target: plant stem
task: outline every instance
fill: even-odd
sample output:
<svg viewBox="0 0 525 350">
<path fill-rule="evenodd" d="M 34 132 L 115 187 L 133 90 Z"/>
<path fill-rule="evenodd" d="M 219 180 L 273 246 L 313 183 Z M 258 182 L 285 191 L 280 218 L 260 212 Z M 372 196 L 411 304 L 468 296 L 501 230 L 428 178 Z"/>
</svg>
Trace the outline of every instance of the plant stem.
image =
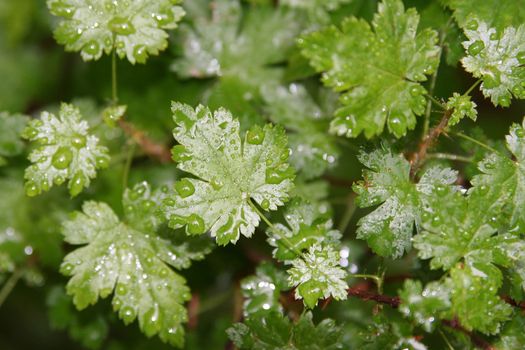
<svg viewBox="0 0 525 350">
<path fill-rule="evenodd" d="M 130 142 L 129 141 L 128 146 L 129 147 L 123 171 L 122 184 L 123 191 L 125 191 L 128 186 L 129 174 L 131 166 L 133 160 L 133 156 L 135 151 L 135 144 L 134 142 Z"/>
<path fill-rule="evenodd" d="M 248 203 L 251 207 L 261 218 L 275 234 L 275 227 L 258 208 L 252 201 L 251 198 L 248 202 Z M 286 236 L 284 236 L 280 235 L 279 238 L 283 241 L 285 246 L 291 251 L 298 256 L 301 256 L 302 254 L 300 251 L 296 249 Z"/>
<path fill-rule="evenodd" d="M 356 195 L 353 192 L 348 195 L 346 202 L 346 209 L 344 213 L 340 223 L 338 226 L 338 229 L 343 235 L 346 230 L 355 212 L 356 207 L 355 204 L 355 199 Z"/>
<path fill-rule="evenodd" d="M 23 268 L 17 268 L 6 282 L 0 291 L 0 308 L 15 287 L 19 280 L 22 276 L 23 272 Z"/>
<path fill-rule="evenodd" d="M 455 132 L 454 135 L 467 140 L 476 144 L 490 151 L 495 153 L 499 153 L 498 151 L 491 147 L 469 136 L 459 132 Z"/>
<path fill-rule="evenodd" d="M 454 154 L 440 153 L 434 153 L 426 155 L 428 158 L 441 159 L 446 159 L 456 161 L 466 162 L 469 163 L 473 161 L 472 157 L 467 157 Z"/>
<path fill-rule="evenodd" d="M 469 95 L 475 87 L 477 87 L 482 81 L 483 80 L 479 79 L 462 95 L 464 96 Z"/>
<path fill-rule="evenodd" d="M 112 101 L 111 101 L 113 105 L 117 105 L 118 103 L 118 96 L 117 75 L 117 60 L 116 51 L 117 50 L 113 49 L 112 54 Z"/>
</svg>

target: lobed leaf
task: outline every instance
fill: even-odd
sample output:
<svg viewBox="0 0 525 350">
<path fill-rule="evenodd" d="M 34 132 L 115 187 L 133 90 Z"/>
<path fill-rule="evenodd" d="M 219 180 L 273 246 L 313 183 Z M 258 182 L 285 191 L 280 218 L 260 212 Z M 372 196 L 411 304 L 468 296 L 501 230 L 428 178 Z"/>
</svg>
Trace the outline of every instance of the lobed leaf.
<svg viewBox="0 0 525 350">
<path fill-rule="evenodd" d="M 259 224 L 260 216 L 253 206 L 252 199 L 264 210 L 275 210 L 287 200 L 293 187 L 294 172 L 287 162 L 289 154 L 285 133 L 282 128 L 269 124 L 263 127 L 253 126 L 241 141 L 239 122 L 226 110 L 220 109 L 212 113 L 208 108 L 200 106 L 195 109 L 183 104 L 174 103 L 172 108 L 177 126 L 174 131 L 174 138 L 181 144 L 173 147 L 173 155 L 180 169 L 197 177 L 195 178 L 184 178 L 175 184 L 175 189 L 164 203 L 162 209 L 163 213 L 169 221 L 170 226 L 174 228 L 186 226 L 187 234 L 202 234 L 209 230 L 212 236 L 216 238 L 218 244 L 236 243 L 241 233 L 249 238 Z"/>
</svg>

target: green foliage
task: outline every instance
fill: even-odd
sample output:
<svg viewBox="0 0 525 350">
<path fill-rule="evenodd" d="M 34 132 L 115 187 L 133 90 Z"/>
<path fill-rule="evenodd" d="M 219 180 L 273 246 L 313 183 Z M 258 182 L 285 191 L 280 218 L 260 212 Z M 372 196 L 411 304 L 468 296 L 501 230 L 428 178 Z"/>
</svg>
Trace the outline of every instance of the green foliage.
<svg viewBox="0 0 525 350">
<path fill-rule="evenodd" d="M 186 232 L 195 235 L 209 231 L 220 245 L 237 242 L 241 233 L 247 237 L 251 237 L 260 220 L 259 214 L 252 201 L 253 199 L 264 211 L 275 210 L 288 199 L 288 194 L 293 187 L 294 172 L 287 162 L 289 153 L 286 147 L 287 140 L 283 128 L 269 124 L 262 128 L 256 125 L 245 134 L 244 140 L 241 139 L 238 120 L 234 119 L 229 111 L 221 109 L 212 113 L 208 108 L 201 106 L 194 109 L 186 105 L 174 103 L 172 109 L 177 126 L 174 130 L 174 137 L 180 144 L 172 148 L 173 157 L 181 170 L 195 175 L 199 179 L 183 178 L 174 185 L 174 189 L 163 205 L 163 211 L 171 227 L 176 228 L 186 226 Z"/>
<path fill-rule="evenodd" d="M 361 153 L 359 159 L 367 169 L 363 171 L 363 180 L 355 184 L 353 188 L 358 195 L 357 204 L 361 207 L 367 207 L 380 205 L 376 210 L 360 219 L 356 238 L 366 239 L 370 247 L 378 254 L 382 256 L 400 257 L 411 247 L 411 237 L 415 227 L 420 230 L 422 210 L 435 193 L 445 191 L 447 187 L 455 181 L 457 173 L 452 170 L 438 167 L 430 168 L 422 175 L 418 185 L 411 182 L 410 175 L 411 165 L 402 155 L 395 155 L 389 150 L 384 148 L 368 153 Z"/>
<path fill-rule="evenodd" d="M 316 70 L 323 73 L 323 83 L 342 93 L 341 98 L 342 107 L 336 111 L 331 127 L 331 132 L 349 137 L 356 137 L 362 132 L 369 138 L 381 134 L 386 124 L 388 130 L 398 138 L 406 135 L 407 130 L 415 129 L 416 116 L 424 114 L 426 89 L 419 83 L 427 80 L 426 75 L 432 74 L 437 67 L 440 50 L 436 45 L 438 33 L 429 29 L 416 33 L 420 17 L 414 9 L 405 10 L 401 0 L 386 0 L 380 4 L 371 26 L 362 19 L 350 18 L 344 20 L 340 27 L 333 26 L 304 36 L 299 42 L 302 51 Z"/>
<path fill-rule="evenodd" d="M 288 272 L 290 285 L 296 287 L 295 292 L 296 299 L 303 298 L 306 306 L 312 309 L 316 306 L 318 299 L 332 297 L 337 300 L 345 300 L 347 297 L 347 291 L 348 286 L 345 280 L 346 276 L 346 272 L 340 265 L 340 257 L 339 252 L 335 250 L 330 246 L 324 247 L 320 245 L 312 245 L 301 257 L 291 261 L 292 267 Z"/>
<path fill-rule="evenodd" d="M 127 192 L 124 199 L 124 206 L 127 210 L 125 223 L 121 222 L 109 206 L 103 203 L 89 202 L 84 203 L 82 212 L 77 212 L 70 221 L 65 222 L 63 231 L 66 242 L 76 245 L 85 245 L 66 256 L 60 271 L 71 278 L 67 286 L 67 293 L 73 296 L 73 301 L 77 308 L 82 309 L 97 302 L 98 298 L 105 298 L 114 292 L 112 304 L 114 309 L 126 324 L 133 322 L 137 317 L 141 329 L 148 337 L 158 334 L 161 339 L 174 345 L 181 346 L 184 342 L 182 323 L 188 319 L 183 303 L 189 299 L 189 291 L 184 278 L 172 270 L 169 266 L 179 269 L 188 267 L 191 259 L 202 259 L 207 250 L 187 255 L 187 245 L 175 246 L 169 238 L 155 232 L 159 227 L 159 221 L 149 211 L 162 194 L 152 193 L 147 184 L 140 184 Z"/>
<path fill-rule="evenodd" d="M 61 185 L 68 179 L 68 188 L 71 196 L 77 196 L 84 188 L 89 186 L 91 181 L 96 175 L 96 169 L 105 168 L 109 165 L 109 157 L 107 148 L 99 145 L 98 137 L 89 134 L 89 125 L 82 117 L 78 108 L 72 105 L 62 104 L 58 117 L 48 112 L 43 112 L 40 120 L 32 120 L 23 133 L 23 137 L 35 143 L 36 147 L 29 155 L 29 159 L 33 164 L 27 168 L 25 174 L 27 195 L 35 196 L 44 191 L 48 191 L 54 184 Z"/>
<path fill-rule="evenodd" d="M 312 350 L 331 349 L 493 349 L 513 350 L 523 348 L 525 285 L 525 124 L 522 101 L 510 102 L 525 98 L 525 4 L 523 0 L 280 0 L 69 0 L 0 0 L 0 273 L 1 349 L 107 349 L 111 350 L 224 349 Z M 164 51 L 162 58 L 147 59 Z"/>
<path fill-rule="evenodd" d="M 25 147 L 24 143 L 20 140 L 19 136 L 28 121 L 28 117 L 21 115 L 11 115 L 6 112 L 0 112 L 0 166 L 8 161 L 3 157 L 11 157 L 16 156 L 22 153 Z"/>
<path fill-rule="evenodd" d="M 159 0 L 103 1 L 73 0 L 48 0 L 47 4 L 52 14 L 62 18 L 55 32 L 55 39 L 70 51 L 79 51 L 84 60 L 98 60 L 103 53 L 110 54 L 114 49 L 121 59 L 125 57 L 132 63 L 145 63 L 149 55 L 156 55 L 167 47 L 168 35 L 165 30 L 176 28 L 178 23 L 185 14 L 180 6 L 176 6 L 179 0 Z"/>
<path fill-rule="evenodd" d="M 228 329 L 228 334 L 230 338 L 239 349 L 252 349 L 269 350 L 273 349 L 294 350 L 333 350 L 342 348 L 342 344 L 340 343 L 341 333 L 340 329 L 336 326 L 334 321 L 327 319 L 316 326 L 313 322 L 311 313 L 307 313 L 298 320 L 294 325 L 284 316 L 276 312 L 272 312 L 267 315 L 255 315 L 246 319 L 244 323 L 235 324 L 232 328 Z"/>
<path fill-rule="evenodd" d="M 481 90 L 485 96 L 490 98 L 494 105 L 508 107 L 512 97 L 520 99 L 525 98 L 525 88 L 523 84 L 525 77 L 525 69 L 523 65 L 525 61 L 525 26 L 513 27 L 507 27 L 503 30 L 492 29 L 484 22 L 478 22 L 474 18 L 464 30 L 468 40 L 462 43 L 468 55 L 461 60 L 466 70 L 482 80 Z"/>
<path fill-rule="evenodd" d="M 453 111 L 449 120 L 448 126 L 452 126 L 458 124 L 460 120 L 467 117 L 474 121 L 477 119 L 477 115 L 476 104 L 472 101 L 470 95 L 461 95 L 455 92 L 449 99 L 446 104 L 446 108 Z"/>
</svg>

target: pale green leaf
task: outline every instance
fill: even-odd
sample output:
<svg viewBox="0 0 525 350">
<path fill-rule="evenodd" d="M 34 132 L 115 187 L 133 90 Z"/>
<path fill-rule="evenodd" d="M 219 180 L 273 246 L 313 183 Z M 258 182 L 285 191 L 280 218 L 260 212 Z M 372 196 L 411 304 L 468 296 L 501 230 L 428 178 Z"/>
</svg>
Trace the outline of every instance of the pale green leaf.
<svg viewBox="0 0 525 350">
<path fill-rule="evenodd" d="M 486 22 L 473 20 L 465 30 L 465 34 L 468 40 L 462 43 L 468 55 L 462 59 L 462 64 L 468 72 L 472 73 L 474 77 L 482 79 L 481 90 L 486 98 L 490 98 L 493 104 L 505 107 L 509 106 L 512 98 L 525 99 L 525 88 L 523 84 L 525 80 L 525 38 L 525 24 L 518 27 L 507 27 L 503 30 L 497 30 L 488 26 Z"/>
<path fill-rule="evenodd" d="M 108 167 L 109 157 L 107 148 L 99 145 L 99 141 L 97 137 L 89 133 L 89 125 L 82 117 L 79 110 L 75 106 L 62 103 L 58 117 L 48 112 L 43 112 L 40 119 L 31 121 L 23 133 L 23 137 L 33 142 L 36 146 L 29 156 L 29 160 L 33 163 L 26 170 L 25 174 L 27 195 L 35 196 L 44 191 L 48 191 L 54 184 L 60 185 L 69 179 L 68 186 L 69 191 L 72 196 L 78 195 L 84 188 L 89 186 L 91 179 L 96 178 L 97 169 Z"/>
<path fill-rule="evenodd" d="M 411 246 L 411 238 L 415 226 L 418 231 L 420 227 L 422 211 L 429 197 L 449 186 L 456 180 L 457 173 L 451 170 L 437 167 L 431 168 L 425 171 L 417 185 L 410 180 L 410 163 L 400 154 L 393 154 L 390 150 L 382 148 L 370 153 L 361 153 L 359 158 L 366 168 L 363 172 L 363 180 L 354 184 L 353 189 L 358 195 L 356 202 L 359 207 L 380 206 L 374 211 L 360 219 L 358 223 L 357 238 L 366 239 L 370 247 L 379 255 L 397 258 L 403 255 Z"/>
<path fill-rule="evenodd" d="M 323 243 L 330 244 L 337 244 L 342 235 L 337 230 L 333 229 L 333 225 L 329 208 L 324 203 L 311 203 L 305 200 L 298 199 L 294 199 L 287 207 L 284 215 L 287 225 L 279 223 L 275 224 L 267 230 L 268 237 L 268 242 L 273 248 L 273 257 L 286 263 L 290 263 L 290 260 L 297 258 L 296 252 L 300 252 L 309 248 L 314 245 Z"/>
<path fill-rule="evenodd" d="M 289 154 L 286 137 L 283 129 L 269 124 L 263 127 L 256 126 L 251 128 L 242 140 L 240 134 L 238 121 L 226 110 L 220 109 L 212 113 L 208 108 L 200 106 L 195 109 L 183 104 L 174 103 L 172 108 L 177 126 L 174 130 L 174 137 L 181 144 L 174 147 L 173 155 L 180 169 L 193 175 L 198 178 L 184 178 L 175 184 L 175 190 L 168 199 L 164 201 L 163 212 L 173 228 L 185 226 L 188 234 L 202 234 L 209 230 L 220 245 L 238 241 L 241 233 L 246 237 L 250 237 L 259 223 L 260 217 L 253 207 L 252 199 L 264 210 L 275 210 L 287 200 L 293 187 L 294 172 L 287 162 Z"/>
<path fill-rule="evenodd" d="M 311 309 L 315 307 L 319 299 L 324 298 L 332 297 L 336 300 L 345 300 L 347 297 L 347 292 L 348 286 L 345 280 L 347 274 L 340 264 L 340 254 L 331 246 L 324 246 L 316 244 L 312 246 L 300 257 L 291 262 L 292 266 L 288 271 L 289 275 L 289 285 L 296 287 L 295 294 L 296 299 L 303 299 L 305 304 Z"/>
<path fill-rule="evenodd" d="M 420 83 L 426 80 L 426 76 L 434 72 L 439 61 L 440 49 L 436 45 L 438 33 L 429 29 L 417 32 L 419 17 L 414 9 L 405 10 L 401 0 L 384 0 L 379 6 L 371 27 L 366 21 L 351 17 L 345 20 L 339 28 L 334 26 L 306 35 L 300 39 L 299 44 L 304 54 L 318 72 L 323 72 L 323 83 L 342 93 L 341 99 L 342 107 L 336 112 L 336 116 L 331 125 L 331 132 L 356 138 L 362 131 L 368 138 L 381 134 L 386 124 L 389 131 L 397 137 L 403 136 L 416 125 L 416 116 L 423 114 L 426 103 L 424 96 L 426 91 Z"/>
<path fill-rule="evenodd" d="M 114 49 L 121 59 L 125 57 L 132 63 L 145 63 L 148 55 L 156 55 L 168 46 L 168 37 L 167 30 L 176 28 L 184 13 L 183 9 L 177 5 L 180 0 L 133 0 L 121 1 L 99 0 L 95 1 L 87 0 L 46 0 L 52 14 L 61 18 L 55 33 L 56 40 L 65 46 L 68 51 L 80 51 L 82 58 L 87 61 L 99 59 L 103 53 L 109 54 Z"/>
<path fill-rule="evenodd" d="M 71 277 L 67 285 L 67 293 L 72 295 L 74 304 L 81 310 L 96 302 L 100 298 L 105 298 L 114 293 L 112 304 L 114 309 L 126 324 L 138 319 L 141 330 L 148 336 L 158 335 L 164 341 L 177 346 L 182 346 L 184 340 L 182 324 L 188 319 L 183 303 L 189 300 L 190 294 L 184 278 L 171 269 L 170 265 L 178 269 L 188 267 L 190 263 L 189 258 L 201 259 L 210 248 L 206 248 L 198 254 L 186 256 L 187 246 L 174 244 L 172 240 L 154 231 L 155 223 L 141 224 L 138 216 L 129 212 L 142 207 L 128 208 L 125 221 L 120 220 L 107 204 L 86 201 L 83 206 L 83 212 L 78 212 L 62 225 L 66 242 L 75 245 L 84 245 L 66 256 L 61 267 L 61 273 Z M 156 197 L 145 184 L 141 184 L 132 191 L 127 193 L 127 198 L 133 197 L 134 193 L 142 197 L 142 203 L 147 203 Z M 146 204 L 146 211 L 150 207 Z"/>
</svg>

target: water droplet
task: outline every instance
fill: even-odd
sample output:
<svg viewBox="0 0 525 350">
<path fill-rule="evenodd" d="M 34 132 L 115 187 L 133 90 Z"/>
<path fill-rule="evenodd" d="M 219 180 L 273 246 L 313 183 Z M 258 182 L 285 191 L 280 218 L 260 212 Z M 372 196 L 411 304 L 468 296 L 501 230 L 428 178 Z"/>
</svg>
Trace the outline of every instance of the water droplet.
<svg viewBox="0 0 525 350">
<path fill-rule="evenodd" d="M 492 40 L 498 40 L 499 38 L 498 33 L 496 32 L 492 32 L 494 33 L 491 33 L 489 37 L 491 41 Z"/>
<path fill-rule="evenodd" d="M 135 46 L 133 55 L 138 63 L 145 63 L 147 59 L 148 55 L 147 49 L 146 46 L 142 45 L 137 45 L 139 46 Z"/>
<path fill-rule="evenodd" d="M 263 202 L 262 200 L 261 205 L 262 209 L 267 210 L 269 209 L 270 205 L 270 203 L 268 199 L 263 199 Z"/>
<path fill-rule="evenodd" d="M 260 127 L 256 125 L 249 130 L 247 134 L 247 141 L 249 144 L 258 145 L 262 144 L 264 140 L 265 135 L 264 130 Z"/>
<path fill-rule="evenodd" d="M 212 187 L 216 190 L 220 190 L 224 185 L 225 184 L 221 181 L 216 179 L 213 179 L 210 184 L 211 184 Z"/>
<path fill-rule="evenodd" d="M 87 141 L 85 136 L 77 133 L 75 134 L 74 134 L 72 139 L 71 140 L 72 145 L 76 148 L 79 149 L 85 147 Z"/>
<path fill-rule="evenodd" d="M 188 217 L 187 228 L 188 233 L 191 234 L 197 235 L 198 234 L 203 234 L 206 230 L 204 220 L 199 216 L 195 214 L 193 214 Z"/>
<path fill-rule="evenodd" d="M 470 44 L 468 48 L 468 53 L 473 56 L 478 55 L 485 47 L 485 46 L 484 42 L 480 40 L 477 40 Z"/>
<path fill-rule="evenodd" d="M 60 269 L 60 272 L 65 275 L 70 275 L 72 273 L 74 266 L 72 264 L 68 263 L 63 263 Z"/>
<path fill-rule="evenodd" d="M 123 17 L 118 16 L 111 19 L 108 23 L 108 28 L 113 32 L 119 35 L 129 35 L 135 33 L 136 31 L 133 25 L 128 19 Z"/>
<path fill-rule="evenodd" d="M 74 16 L 75 9 L 74 7 L 63 3 L 64 2 L 55 2 L 50 5 L 50 10 L 54 15 L 68 19 L 70 19 Z"/>
<path fill-rule="evenodd" d="M 183 179 L 175 183 L 174 187 L 177 192 L 182 198 L 186 198 L 194 194 L 195 190 L 194 186 L 193 186 L 192 182 L 185 178 L 183 178 Z"/>
<path fill-rule="evenodd" d="M 91 40 L 83 47 L 82 51 L 86 53 L 91 56 L 95 56 L 100 53 L 100 48 L 99 44 L 95 40 Z"/>
<path fill-rule="evenodd" d="M 73 177 L 69 183 L 69 190 L 70 194 L 74 197 L 78 195 L 83 189 L 85 184 L 85 180 L 83 175 L 80 173 L 76 173 Z"/>
<path fill-rule="evenodd" d="M 125 285 L 121 283 L 119 283 L 116 288 L 116 294 L 122 296 L 126 295 L 128 292 L 128 287 Z"/>
<path fill-rule="evenodd" d="M 471 20 L 467 22 L 469 23 L 466 24 L 466 28 L 469 30 L 476 30 L 478 27 L 478 22 L 474 19 Z"/>
<path fill-rule="evenodd" d="M 71 150 L 67 147 L 60 147 L 55 153 L 52 158 L 52 165 L 57 169 L 63 170 L 64 169 L 68 168 L 71 163 L 73 156 L 73 154 Z"/>
<path fill-rule="evenodd" d="M 132 322 L 135 318 L 135 311 L 132 307 L 128 306 L 124 306 L 120 311 L 120 316 L 126 325 Z"/>
<path fill-rule="evenodd" d="M 184 218 L 180 216 L 176 215 L 171 215 L 168 223 L 170 227 L 175 228 L 179 227 L 186 224 L 187 222 L 188 221 Z"/>
<path fill-rule="evenodd" d="M 182 162 L 187 161 L 191 159 L 191 157 L 187 152 L 185 146 L 181 145 L 177 145 L 172 148 L 172 159 L 176 162 Z"/>
<path fill-rule="evenodd" d="M 30 181 L 25 184 L 25 191 L 27 196 L 32 197 L 33 197 L 39 194 L 40 192 L 39 188 L 38 187 L 35 182 L 31 181 Z"/>
<path fill-rule="evenodd" d="M 272 168 L 270 168 L 266 170 L 266 182 L 269 184 L 278 184 L 288 177 L 289 177 L 287 171 L 280 171 L 276 169 Z"/>
<path fill-rule="evenodd" d="M 172 24 L 175 20 L 175 18 L 172 11 L 168 10 L 167 11 L 160 13 L 156 14 L 152 14 L 152 16 L 157 22 L 159 26 L 168 26 Z"/>
<path fill-rule="evenodd" d="M 103 169 L 108 167 L 109 165 L 109 158 L 107 157 L 97 157 L 96 160 L 96 167 L 99 168 Z"/>
</svg>

